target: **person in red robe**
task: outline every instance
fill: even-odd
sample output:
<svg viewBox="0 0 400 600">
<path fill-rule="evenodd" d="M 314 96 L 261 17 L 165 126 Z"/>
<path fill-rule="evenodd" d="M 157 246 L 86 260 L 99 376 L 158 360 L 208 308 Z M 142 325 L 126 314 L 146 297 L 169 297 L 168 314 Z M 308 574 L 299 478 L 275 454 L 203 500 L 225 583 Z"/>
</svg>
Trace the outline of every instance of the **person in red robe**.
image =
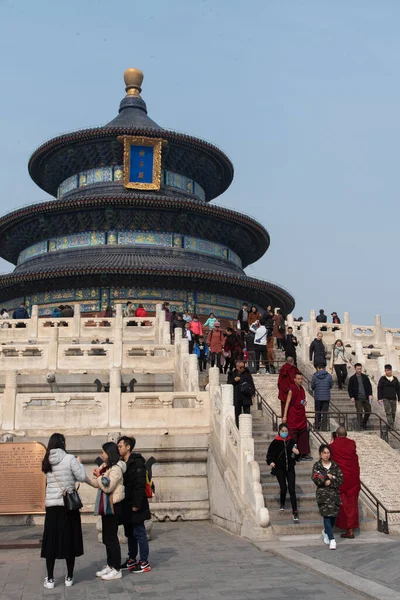
<svg viewBox="0 0 400 600">
<path fill-rule="evenodd" d="M 336 437 L 330 445 L 331 453 L 331 459 L 338 464 L 343 474 L 344 479 L 343 483 L 340 487 L 341 505 L 340 509 L 336 522 L 336 526 L 346 530 L 341 534 L 341 538 L 354 539 L 354 532 L 359 526 L 358 498 L 360 490 L 360 470 L 357 452 L 356 451 L 356 443 L 352 440 L 347 438 L 347 430 L 343 427 L 339 427 L 336 432 Z"/>
<path fill-rule="evenodd" d="M 295 376 L 295 382 L 289 389 L 282 419 L 282 423 L 287 423 L 289 430 L 290 436 L 296 443 L 302 460 L 313 460 L 310 454 L 309 437 L 307 426 L 306 409 L 306 398 L 305 391 L 302 385 L 302 375 L 299 371 Z"/>
<path fill-rule="evenodd" d="M 294 365 L 294 357 L 289 356 L 284 363 L 279 371 L 278 382 L 278 397 L 281 402 L 281 416 L 283 417 L 286 402 L 288 393 L 291 387 L 295 381 L 295 377 L 296 373 L 300 373 L 299 369 Z"/>
</svg>

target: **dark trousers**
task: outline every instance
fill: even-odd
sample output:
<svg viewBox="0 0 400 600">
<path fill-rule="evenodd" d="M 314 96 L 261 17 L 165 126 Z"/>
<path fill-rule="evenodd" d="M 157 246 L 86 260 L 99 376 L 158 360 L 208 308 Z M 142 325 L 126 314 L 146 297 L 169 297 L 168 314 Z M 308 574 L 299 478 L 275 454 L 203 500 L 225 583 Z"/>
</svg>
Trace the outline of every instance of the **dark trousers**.
<svg viewBox="0 0 400 600">
<path fill-rule="evenodd" d="M 228 370 L 228 368 L 231 372 L 235 367 L 235 357 L 232 355 L 231 357 L 227 357 L 225 358 L 224 373 L 226 374 Z"/>
<path fill-rule="evenodd" d="M 290 436 L 296 444 L 301 456 L 305 456 L 310 454 L 309 435 L 307 428 L 303 429 L 295 429 L 291 428 L 290 431 Z"/>
<path fill-rule="evenodd" d="M 330 540 L 334 539 L 334 535 L 333 531 L 334 525 L 335 527 L 336 516 L 325 516 L 323 517 L 324 529 L 325 532 L 328 536 L 329 540 Z"/>
<path fill-rule="evenodd" d="M 267 349 L 266 345 L 261 345 L 259 344 L 255 345 L 256 369 L 256 372 L 259 372 L 261 357 L 265 363 L 266 369 L 268 372 L 269 363 L 268 365 L 267 353 Z"/>
<path fill-rule="evenodd" d="M 46 566 L 48 579 L 54 579 L 54 573 L 55 559 L 51 558 L 53 559 L 46 559 Z M 66 559 L 67 571 L 67 575 L 69 578 L 73 578 L 73 575 L 75 563 L 75 557 L 68 559 Z"/>
<path fill-rule="evenodd" d="M 205 357 L 198 357 L 198 359 L 199 371 L 201 372 L 204 370 L 206 370 L 207 364 L 207 358 Z"/>
<path fill-rule="evenodd" d="M 388 399 L 384 398 L 383 403 L 388 423 L 391 427 L 394 427 L 396 415 L 397 405 L 397 399 Z"/>
<path fill-rule="evenodd" d="M 318 431 L 320 428 L 324 431 L 327 431 L 328 420 L 328 416 L 327 414 L 329 410 L 329 401 L 320 401 L 314 400 L 315 408 L 315 427 Z"/>
<path fill-rule="evenodd" d="M 357 419 L 360 430 L 367 425 L 370 415 L 371 411 L 371 407 L 369 399 L 362 399 L 356 398 L 355 403 L 357 414 Z M 363 414 L 364 411 L 364 416 Z"/>
<path fill-rule="evenodd" d="M 118 536 L 118 519 L 116 515 L 112 515 L 102 516 L 102 541 L 106 548 L 107 561 L 107 565 L 119 571 L 121 566 L 121 551 Z"/>
<path fill-rule="evenodd" d="M 280 487 L 280 506 L 284 508 L 286 499 L 287 489 L 289 490 L 290 499 L 293 512 L 297 512 L 297 501 L 295 491 L 295 470 L 286 471 L 279 469 L 275 469 L 275 473 Z"/>
<path fill-rule="evenodd" d="M 336 374 L 338 382 L 338 385 L 339 389 L 342 389 L 345 382 L 347 378 L 347 368 L 346 364 L 340 364 L 336 365 L 335 363 L 334 367 Z"/>
<path fill-rule="evenodd" d="M 147 534 L 144 522 L 141 523 L 133 524 L 134 523 L 124 524 L 125 535 L 128 541 L 128 552 L 130 560 L 137 560 L 138 548 L 140 552 L 140 559 L 143 563 L 148 561 L 149 549 Z"/>
<path fill-rule="evenodd" d="M 216 365 L 219 369 L 221 374 L 223 371 L 222 372 L 221 359 L 221 353 L 212 352 L 211 355 L 211 367 L 213 367 Z"/>
<path fill-rule="evenodd" d="M 240 414 L 250 414 L 250 405 L 242 406 L 244 405 L 239 404 L 235 404 L 235 419 L 237 427 L 239 428 L 239 418 Z"/>
<path fill-rule="evenodd" d="M 256 356 L 255 350 L 249 350 L 248 353 L 248 361 L 247 365 L 249 370 L 252 374 L 256 372 L 257 371 Z"/>
<path fill-rule="evenodd" d="M 192 354 L 193 353 L 194 343 L 195 343 L 193 338 L 192 340 L 189 340 L 189 354 Z"/>
</svg>

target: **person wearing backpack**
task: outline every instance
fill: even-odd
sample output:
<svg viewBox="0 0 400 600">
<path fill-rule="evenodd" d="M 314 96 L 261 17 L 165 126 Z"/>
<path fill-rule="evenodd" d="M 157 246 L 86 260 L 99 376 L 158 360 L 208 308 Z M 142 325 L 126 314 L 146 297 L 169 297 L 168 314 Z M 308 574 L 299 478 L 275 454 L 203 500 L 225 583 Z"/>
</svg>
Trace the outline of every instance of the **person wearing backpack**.
<svg viewBox="0 0 400 600">
<path fill-rule="evenodd" d="M 152 519 L 146 490 L 146 465 L 143 456 L 139 453 L 133 452 L 136 444 L 135 438 L 123 436 L 118 439 L 117 445 L 119 453 L 127 468 L 124 476 L 125 498 L 122 504 L 122 514 L 121 519 L 128 542 L 128 559 L 122 564 L 121 569 L 128 570 L 135 574 L 149 572 L 151 567 L 148 561 L 149 549 L 147 534 L 144 521 Z M 141 560 L 137 560 L 139 550 Z"/>
<path fill-rule="evenodd" d="M 237 427 L 239 427 L 239 416 L 242 412 L 245 414 L 250 414 L 250 408 L 252 404 L 252 397 L 255 393 L 255 385 L 252 376 L 243 361 L 237 361 L 235 370 L 229 371 L 228 376 L 227 383 L 233 385 L 234 389 L 234 397 L 235 419 Z"/>
</svg>

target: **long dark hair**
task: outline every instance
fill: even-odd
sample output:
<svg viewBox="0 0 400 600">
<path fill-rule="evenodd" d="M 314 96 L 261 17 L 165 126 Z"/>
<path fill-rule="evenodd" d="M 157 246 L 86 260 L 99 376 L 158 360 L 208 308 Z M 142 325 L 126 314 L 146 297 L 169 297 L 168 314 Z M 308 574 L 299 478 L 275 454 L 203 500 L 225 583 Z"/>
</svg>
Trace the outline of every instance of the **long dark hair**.
<svg viewBox="0 0 400 600">
<path fill-rule="evenodd" d="M 106 462 L 107 466 L 110 468 L 118 463 L 121 458 L 119 454 L 117 444 L 114 442 L 109 441 L 111 442 L 106 442 L 102 447 L 103 451 L 107 454 L 108 458 Z"/>
<path fill-rule="evenodd" d="M 42 472 L 45 473 L 52 472 L 52 466 L 49 460 L 50 451 L 54 449 L 61 449 L 65 451 L 66 447 L 66 444 L 64 435 L 59 433 L 53 433 L 49 439 L 46 452 L 42 462 Z"/>
</svg>

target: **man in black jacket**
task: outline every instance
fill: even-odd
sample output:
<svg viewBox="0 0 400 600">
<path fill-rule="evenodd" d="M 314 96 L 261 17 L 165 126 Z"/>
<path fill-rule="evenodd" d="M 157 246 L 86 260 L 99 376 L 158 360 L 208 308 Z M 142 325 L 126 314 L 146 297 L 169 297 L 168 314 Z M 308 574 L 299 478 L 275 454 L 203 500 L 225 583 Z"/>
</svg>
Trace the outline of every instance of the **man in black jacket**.
<svg viewBox="0 0 400 600">
<path fill-rule="evenodd" d="M 227 383 L 234 385 L 234 396 L 235 418 L 237 427 L 239 427 L 239 415 L 243 412 L 245 414 L 250 414 L 250 408 L 252 404 L 252 397 L 255 393 L 255 385 L 252 376 L 243 361 L 237 361 L 235 370 L 229 372 L 228 375 Z"/>
<path fill-rule="evenodd" d="M 309 358 L 313 363 L 316 370 L 317 370 L 318 365 L 326 366 L 326 349 L 325 345 L 323 341 L 323 334 L 320 332 L 318 332 L 317 336 L 312 342 L 309 348 Z"/>
<path fill-rule="evenodd" d="M 397 403 L 400 399 L 400 384 L 398 379 L 392 374 L 392 365 L 386 363 L 385 368 L 385 375 L 381 377 L 378 383 L 378 400 L 379 404 L 384 406 L 385 411 L 388 423 L 390 427 L 394 427 L 396 415 Z"/>
<path fill-rule="evenodd" d="M 289 357 L 292 357 L 294 360 L 295 367 L 297 363 L 297 357 L 296 348 L 298 344 L 297 337 L 293 335 L 293 328 L 288 326 L 287 333 L 284 339 L 285 360 Z"/>
<path fill-rule="evenodd" d="M 124 475 L 125 498 L 121 503 L 122 513 L 121 520 L 124 526 L 125 534 L 128 540 L 128 551 L 129 557 L 121 567 L 121 569 L 127 569 L 134 573 L 143 573 L 152 570 L 148 561 L 149 547 L 144 521 L 151 518 L 148 500 L 145 492 L 146 482 L 146 471 L 145 460 L 141 454 L 132 452 L 136 443 L 136 439 L 125 436 L 118 439 L 118 448 L 120 455 L 126 464 L 127 469 Z M 138 547 L 140 551 L 140 561 L 137 561 Z"/>
<path fill-rule="evenodd" d="M 249 312 L 247 303 L 243 303 L 243 307 L 239 310 L 237 319 L 240 324 L 240 330 L 247 333 L 249 330 L 248 320 L 248 316 Z"/>
<path fill-rule="evenodd" d="M 360 430 L 366 429 L 371 411 L 371 405 L 373 397 L 372 394 L 372 387 L 368 376 L 362 373 L 362 365 L 359 363 L 355 363 L 355 374 L 349 379 L 348 388 L 348 393 L 352 402 L 355 402 L 358 423 Z"/>
</svg>

